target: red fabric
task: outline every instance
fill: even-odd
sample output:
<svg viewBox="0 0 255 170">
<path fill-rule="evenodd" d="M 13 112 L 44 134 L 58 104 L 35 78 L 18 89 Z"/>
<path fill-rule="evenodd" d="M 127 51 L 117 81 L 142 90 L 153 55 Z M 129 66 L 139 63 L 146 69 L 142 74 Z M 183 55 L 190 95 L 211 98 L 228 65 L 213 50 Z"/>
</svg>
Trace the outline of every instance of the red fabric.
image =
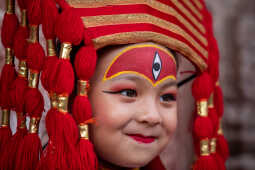
<svg viewBox="0 0 255 170">
<path fill-rule="evenodd" d="M 81 8 L 75 8 L 74 11 L 80 16 L 92 16 L 103 15 L 130 14 L 149 14 L 175 24 L 179 26 L 183 29 L 199 43 L 202 47 L 207 48 L 190 30 L 175 17 L 171 15 L 166 14 L 152 8 L 146 5 L 138 4 L 140 5 L 126 5 L 118 6 L 102 7 L 94 9 L 95 8 L 85 8 L 87 9 Z M 202 32 L 201 35 L 204 35 Z"/>
<path fill-rule="evenodd" d="M 175 38 L 183 42 L 189 46 L 192 49 L 200 56 L 206 61 L 207 59 L 188 41 L 179 35 L 169 31 L 156 26 L 151 24 L 143 23 L 139 23 L 135 24 L 130 24 L 112 25 L 105 26 L 91 27 L 87 30 L 93 33 L 93 38 L 96 38 L 101 36 L 114 34 L 117 33 L 140 31 L 149 31 L 163 34 L 164 35 Z"/>
<path fill-rule="evenodd" d="M 217 153 L 219 153 L 222 158 L 224 161 L 224 162 L 228 159 L 229 155 L 229 152 L 228 145 L 227 141 L 223 135 L 218 135 L 217 138 Z"/>
<path fill-rule="evenodd" d="M 172 1 L 164 0 L 157 0 L 165 4 L 174 8 L 177 12 L 178 13 L 182 15 L 182 17 L 186 19 L 192 26 L 193 27 L 199 32 L 202 34 L 203 34 L 200 30 L 197 25 L 192 22 L 189 16 L 186 16 L 181 10 L 180 11 L 178 7 L 176 7 Z"/>
<path fill-rule="evenodd" d="M 14 14 L 9 14 L 5 13 L 3 20 L 1 32 L 1 38 L 3 45 L 5 48 L 9 47 L 9 48 L 13 46 L 13 42 L 16 30 L 17 30 L 18 26 L 18 19 L 16 15 Z"/>
</svg>

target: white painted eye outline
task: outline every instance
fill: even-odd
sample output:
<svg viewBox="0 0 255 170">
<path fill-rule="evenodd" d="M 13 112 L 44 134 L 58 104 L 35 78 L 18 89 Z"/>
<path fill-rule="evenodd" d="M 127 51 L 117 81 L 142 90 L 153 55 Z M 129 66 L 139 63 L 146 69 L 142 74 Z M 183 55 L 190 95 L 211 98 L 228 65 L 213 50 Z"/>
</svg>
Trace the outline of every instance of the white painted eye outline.
<svg viewBox="0 0 255 170">
<path fill-rule="evenodd" d="M 152 66 L 152 74 L 155 81 L 157 80 L 160 74 L 162 67 L 162 62 L 160 57 L 158 53 L 159 52 L 155 52 L 155 54 Z"/>
</svg>

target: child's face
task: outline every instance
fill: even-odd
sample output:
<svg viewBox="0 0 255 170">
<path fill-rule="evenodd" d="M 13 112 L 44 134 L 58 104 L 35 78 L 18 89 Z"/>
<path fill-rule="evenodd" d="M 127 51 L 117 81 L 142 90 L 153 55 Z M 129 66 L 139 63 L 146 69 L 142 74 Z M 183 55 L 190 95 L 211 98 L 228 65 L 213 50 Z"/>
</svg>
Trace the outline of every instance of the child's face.
<svg viewBox="0 0 255 170">
<path fill-rule="evenodd" d="M 89 95 L 96 122 L 91 129 L 92 134 L 91 138 L 98 154 L 100 158 L 116 165 L 124 167 L 140 167 L 145 165 L 160 153 L 164 148 L 172 137 L 177 125 L 177 107 L 176 98 L 177 92 L 176 79 L 176 65 L 172 55 L 167 50 L 160 46 L 152 43 L 138 44 L 120 47 L 106 51 L 100 59 L 97 66 L 96 72 L 91 82 L 91 87 Z"/>
</svg>

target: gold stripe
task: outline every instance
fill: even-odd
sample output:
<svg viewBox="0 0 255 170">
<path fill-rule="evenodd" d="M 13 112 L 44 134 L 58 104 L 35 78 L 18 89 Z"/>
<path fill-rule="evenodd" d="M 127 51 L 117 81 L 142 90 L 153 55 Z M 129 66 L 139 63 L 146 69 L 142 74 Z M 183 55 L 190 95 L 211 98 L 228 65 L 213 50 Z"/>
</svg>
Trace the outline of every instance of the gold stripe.
<svg viewBox="0 0 255 170">
<path fill-rule="evenodd" d="M 162 45 L 177 51 L 184 55 L 185 56 L 200 68 L 201 72 L 207 68 L 207 65 L 205 61 L 191 48 L 186 44 L 177 39 L 163 35 L 163 34 L 147 31 L 138 31 L 136 32 L 130 32 L 120 33 L 103 36 L 93 39 L 94 45 L 95 43 L 95 48 L 98 49 L 107 46 L 107 45 L 122 44 L 136 43 L 143 42 L 151 42 L 149 41 L 157 42 Z"/>
<path fill-rule="evenodd" d="M 204 33 L 205 31 L 205 29 L 201 23 L 199 23 L 199 21 L 188 11 L 185 7 L 184 8 L 182 4 L 177 1 L 179 0 L 172 0 L 172 1 L 179 9 L 181 11 L 194 23 L 195 23 L 195 24 L 200 30 L 201 31 Z"/>
<path fill-rule="evenodd" d="M 184 30 L 177 25 L 162 19 L 152 16 L 148 14 L 122 14 L 118 15 L 105 15 L 95 16 L 83 17 L 83 21 L 87 28 L 92 27 L 110 25 L 115 25 L 116 21 L 118 21 L 117 25 L 121 24 L 125 24 L 144 23 L 149 23 L 160 27 L 182 36 L 183 37 L 188 41 L 207 58 L 208 56 L 208 52 L 195 40 Z"/>
<path fill-rule="evenodd" d="M 198 1 L 200 0 L 193 0 L 193 1 L 197 6 L 201 11 L 203 9 L 203 5 Z"/>
<path fill-rule="evenodd" d="M 203 19 L 203 16 L 201 14 L 194 6 L 189 0 L 183 0 L 183 1 L 189 8 L 190 9 L 191 9 L 194 14 L 201 20 Z"/>
<path fill-rule="evenodd" d="M 115 5 L 127 5 L 144 4 L 150 6 L 150 7 L 160 11 L 161 12 L 171 15 L 175 17 L 182 23 L 194 34 L 198 37 L 198 36 L 200 33 L 184 18 L 173 8 L 160 2 L 153 0 L 107 0 L 86 0 L 86 2 L 78 0 L 73 0 L 69 2 L 71 6 L 75 7 L 76 8 L 94 8 L 106 6 Z M 205 29 L 203 25 L 195 19 L 192 22 L 197 26 L 202 33 L 205 33 Z M 186 16 L 189 18 L 193 17 L 194 16 L 188 15 Z M 179 9 L 184 13 L 184 14 L 186 13 L 182 10 L 184 9 Z M 201 40 L 202 42 L 207 40 Z"/>
</svg>

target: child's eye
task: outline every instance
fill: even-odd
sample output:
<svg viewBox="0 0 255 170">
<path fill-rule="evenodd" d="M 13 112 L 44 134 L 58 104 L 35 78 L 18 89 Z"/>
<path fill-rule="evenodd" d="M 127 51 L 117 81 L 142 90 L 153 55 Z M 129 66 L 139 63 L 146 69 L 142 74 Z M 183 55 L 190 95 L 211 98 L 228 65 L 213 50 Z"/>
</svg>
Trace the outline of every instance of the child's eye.
<svg viewBox="0 0 255 170">
<path fill-rule="evenodd" d="M 137 92 L 135 90 L 131 89 L 125 89 L 120 91 L 119 90 L 119 94 L 124 95 L 122 96 L 132 97 L 136 97 L 137 96 Z"/>
<path fill-rule="evenodd" d="M 173 94 L 167 93 L 169 94 L 165 94 L 161 96 L 160 97 L 160 101 L 163 102 L 169 102 L 176 101 L 176 96 Z"/>
<path fill-rule="evenodd" d="M 136 97 L 137 95 L 137 94 L 136 90 L 130 89 L 122 89 L 124 90 L 114 91 L 104 91 L 102 92 L 113 94 L 118 94 L 129 97 Z"/>
</svg>

